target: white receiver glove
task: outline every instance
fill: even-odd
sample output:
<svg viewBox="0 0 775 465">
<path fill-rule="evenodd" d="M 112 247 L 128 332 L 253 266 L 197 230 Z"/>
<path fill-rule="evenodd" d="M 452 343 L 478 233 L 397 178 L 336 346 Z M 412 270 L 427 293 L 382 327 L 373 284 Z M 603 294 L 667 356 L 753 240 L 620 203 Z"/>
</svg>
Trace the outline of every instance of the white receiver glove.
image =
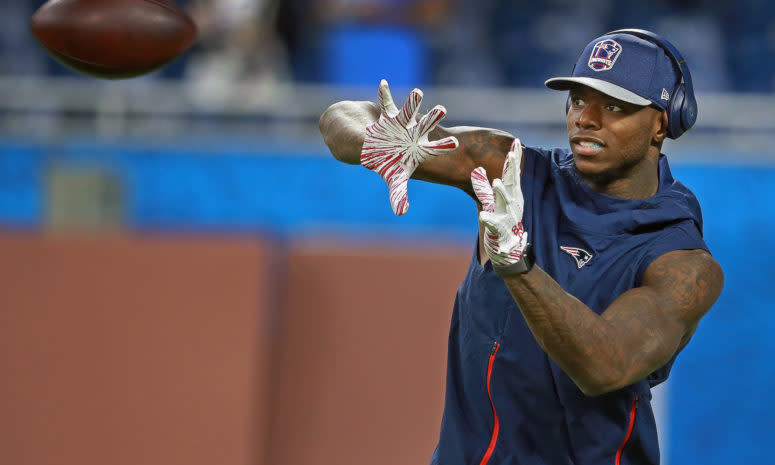
<svg viewBox="0 0 775 465">
<path fill-rule="evenodd" d="M 522 221 L 524 206 L 524 200 L 521 188 L 520 178 L 522 155 L 522 147 L 519 139 L 515 139 L 505 161 L 501 179 L 495 179 L 490 186 L 484 167 L 478 167 L 471 173 L 471 177 L 473 189 L 482 206 L 482 210 L 479 215 L 479 221 L 486 229 L 484 235 L 484 243 L 485 249 L 495 269 L 515 264 L 521 259 L 528 245 L 527 234 L 523 227 Z"/>
<path fill-rule="evenodd" d="M 456 137 L 448 137 L 432 142 L 428 141 L 428 133 L 432 131 L 446 115 L 446 109 L 439 104 L 417 122 L 416 115 L 424 93 L 419 89 L 412 90 L 400 113 L 394 103 L 387 82 L 384 78 L 379 84 L 379 101 L 381 112 L 379 119 L 367 127 L 361 155 L 361 165 L 378 173 L 389 186 L 389 198 L 393 212 L 397 215 L 403 215 L 409 208 L 407 185 L 409 179 L 419 165 L 429 157 L 443 154 L 455 149 L 459 145 Z"/>
</svg>

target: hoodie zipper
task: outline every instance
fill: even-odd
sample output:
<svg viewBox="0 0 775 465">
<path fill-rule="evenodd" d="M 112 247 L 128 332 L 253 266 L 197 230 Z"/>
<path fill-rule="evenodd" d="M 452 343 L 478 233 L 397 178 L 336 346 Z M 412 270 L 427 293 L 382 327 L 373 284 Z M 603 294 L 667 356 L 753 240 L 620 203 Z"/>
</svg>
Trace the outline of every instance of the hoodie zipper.
<svg viewBox="0 0 775 465">
<path fill-rule="evenodd" d="M 627 433 L 621 445 L 617 451 L 615 461 L 615 465 L 621 465 L 621 458 L 623 450 L 629 439 L 632 433 L 634 426 L 639 396 L 633 396 L 632 404 L 629 415 L 629 423 Z"/>
<path fill-rule="evenodd" d="M 491 405 L 494 419 L 492 435 L 487 449 L 479 463 L 479 465 L 486 465 L 493 453 L 497 441 L 499 430 L 499 421 L 493 400 L 490 388 L 491 378 L 495 357 L 500 346 L 500 345 L 496 340 L 493 344 L 489 358 L 486 381 L 487 392 Z"/>
</svg>

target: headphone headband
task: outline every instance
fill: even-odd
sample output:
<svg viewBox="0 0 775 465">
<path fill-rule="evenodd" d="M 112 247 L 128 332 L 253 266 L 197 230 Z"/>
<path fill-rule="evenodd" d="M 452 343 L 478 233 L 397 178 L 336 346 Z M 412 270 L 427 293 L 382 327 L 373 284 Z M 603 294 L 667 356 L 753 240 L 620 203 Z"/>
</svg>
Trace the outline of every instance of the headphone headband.
<svg viewBox="0 0 775 465">
<path fill-rule="evenodd" d="M 608 32 L 603 35 L 620 34 L 629 34 L 646 40 L 660 46 L 677 66 L 680 74 L 680 82 L 671 98 L 671 104 L 669 108 L 669 137 L 676 138 L 693 126 L 697 118 L 697 103 L 694 95 L 692 79 L 687 63 L 675 46 L 657 34 L 643 29 L 630 29 L 626 28 Z"/>
<path fill-rule="evenodd" d="M 605 35 L 624 33 L 636 36 L 642 38 L 658 45 L 664 49 L 680 70 L 682 80 L 687 87 L 693 91 L 693 87 L 691 74 L 685 60 L 675 46 L 668 41 L 653 32 L 641 29 L 632 29 L 626 28 L 608 32 Z"/>
</svg>

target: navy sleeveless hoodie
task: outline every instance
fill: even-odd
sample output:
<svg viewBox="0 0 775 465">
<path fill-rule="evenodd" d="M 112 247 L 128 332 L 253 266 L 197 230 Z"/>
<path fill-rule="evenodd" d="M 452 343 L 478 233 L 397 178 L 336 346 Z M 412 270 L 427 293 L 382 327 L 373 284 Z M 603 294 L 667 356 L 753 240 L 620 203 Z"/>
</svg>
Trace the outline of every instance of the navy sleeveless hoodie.
<svg viewBox="0 0 775 465">
<path fill-rule="evenodd" d="M 596 397 L 585 396 L 572 380 L 550 359 L 536 341 L 502 279 L 495 274 L 489 261 L 481 267 L 475 247 L 469 270 L 457 294 L 452 317 L 449 339 L 445 404 L 440 437 L 431 465 L 659 465 L 659 451 L 656 427 L 650 403 L 650 388 L 666 379 L 674 359 L 644 379 L 622 389 Z M 536 263 L 566 290 L 600 314 L 622 293 L 641 284 L 644 272 L 654 259 L 672 250 L 708 249 L 702 238 L 701 210 L 694 194 L 672 177 L 666 156 L 659 155 L 659 191 L 651 198 L 635 200 L 614 198 L 592 190 L 575 175 L 572 152 L 559 149 L 549 150 L 527 147 L 521 184 L 525 198 L 524 223 L 536 253 Z"/>
</svg>

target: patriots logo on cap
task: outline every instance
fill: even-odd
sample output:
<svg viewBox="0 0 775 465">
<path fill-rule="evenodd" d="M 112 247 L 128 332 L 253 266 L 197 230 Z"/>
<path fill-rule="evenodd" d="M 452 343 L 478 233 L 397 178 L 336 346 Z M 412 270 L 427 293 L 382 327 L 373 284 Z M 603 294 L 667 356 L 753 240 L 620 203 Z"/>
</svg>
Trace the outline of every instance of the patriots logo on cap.
<svg viewBox="0 0 775 465">
<path fill-rule="evenodd" d="M 594 71 L 603 71 L 610 70 L 620 55 L 623 47 L 617 42 L 611 39 L 605 39 L 597 42 L 594 46 L 587 65 Z"/>
<path fill-rule="evenodd" d="M 593 255 L 589 252 L 583 249 L 575 247 L 560 246 L 560 249 L 564 251 L 574 258 L 576 262 L 578 270 L 580 269 L 592 259 Z"/>
</svg>

